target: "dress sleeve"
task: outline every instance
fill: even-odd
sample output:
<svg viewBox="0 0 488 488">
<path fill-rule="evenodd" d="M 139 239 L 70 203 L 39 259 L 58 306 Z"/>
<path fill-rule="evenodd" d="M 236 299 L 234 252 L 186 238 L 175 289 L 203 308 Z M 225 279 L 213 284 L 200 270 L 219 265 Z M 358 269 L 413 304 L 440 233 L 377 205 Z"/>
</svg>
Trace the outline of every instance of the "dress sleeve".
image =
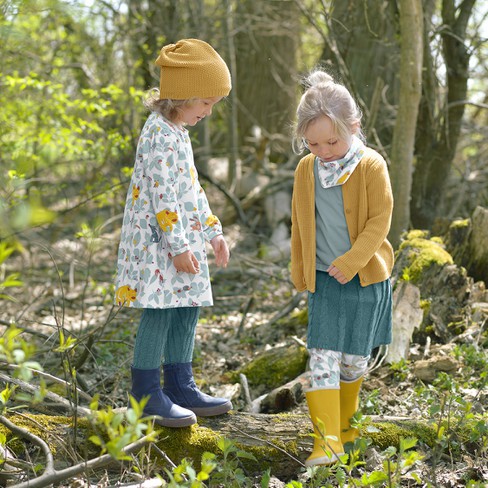
<svg viewBox="0 0 488 488">
<path fill-rule="evenodd" d="M 202 229 L 204 234 L 206 242 L 211 240 L 218 235 L 224 234 L 221 223 L 217 216 L 212 213 L 204 190 L 201 186 L 198 179 L 197 173 L 195 168 L 195 180 L 196 190 L 198 193 L 198 201 L 199 219 L 202 225 Z"/>
<path fill-rule="evenodd" d="M 171 249 L 171 254 L 174 256 L 190 250 L 189 241 L 182 222 L 177 193 L 180 175 L 178 167 L 178 141 L 170 134 L 164 134 L 160 133 L 147 142 L 150 146 L 147 160 L 146 171 L 148 190 L 159 226 L 163 233 L 164 238 Z"/>
</svg>

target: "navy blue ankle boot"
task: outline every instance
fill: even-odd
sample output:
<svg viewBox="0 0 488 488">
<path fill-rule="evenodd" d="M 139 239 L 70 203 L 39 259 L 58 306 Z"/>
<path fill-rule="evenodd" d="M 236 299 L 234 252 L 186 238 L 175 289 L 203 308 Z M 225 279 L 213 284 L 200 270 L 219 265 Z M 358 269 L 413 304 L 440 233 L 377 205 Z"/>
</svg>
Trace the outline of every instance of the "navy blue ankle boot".
<svg viewBox="0 0 488 488">
<path fill-rule="evenodd" d="M 196 423 L 196 417 L 193 412 L 173 403 L 162 390 L 160 383 L 160 369 L 145 370 L 141 369 L 131 368 L 132 378 L 132 388 L 131 395 L 139 402 L 145 395 L 150 397 L 144 409 L 144 416 L 155 415 L 161 418 L 156 418 L 155 422 L 162 426 L 171 427 L 185 427 Z"/>
<path fill-rule="evenodd" d="M 232 403 L 228 400 L 224 398 L 215 398 L 203 393 L 199 390 L 194 382 L 191 363 L 178 363 L 174 364 L 168 364 L 163 366 L 164 378 L 163 392 L 175 403 L 193 412 L 197 415 L 203 417 L 219 415 L 228 412 L 232 407 Z"/>
</svg>

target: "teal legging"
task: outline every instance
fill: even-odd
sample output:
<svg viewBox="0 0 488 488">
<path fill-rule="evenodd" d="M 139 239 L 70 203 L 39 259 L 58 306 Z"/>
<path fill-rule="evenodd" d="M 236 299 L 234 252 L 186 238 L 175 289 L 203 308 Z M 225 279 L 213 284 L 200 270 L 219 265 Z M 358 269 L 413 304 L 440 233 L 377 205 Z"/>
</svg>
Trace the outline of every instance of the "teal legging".
<svg viewBox="0 0 488 488">
<path fill-rule="evenodd" d="M 140 322 L 136 337 L 134 352 L 133 367 L 139 369 L 153 369 L 160 368 L 162 361 L 166 364 L 191 362 L 193 354 L 195 331 L 200 311 L 200 307 L 182 307 L 166 309 L 144 309 Z"/>
</svg>

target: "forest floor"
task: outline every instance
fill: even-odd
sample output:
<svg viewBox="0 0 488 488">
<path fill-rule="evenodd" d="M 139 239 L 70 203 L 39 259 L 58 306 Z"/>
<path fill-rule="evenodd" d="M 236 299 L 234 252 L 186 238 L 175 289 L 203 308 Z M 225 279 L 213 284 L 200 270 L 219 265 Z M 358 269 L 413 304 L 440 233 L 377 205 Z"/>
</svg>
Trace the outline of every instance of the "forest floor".
<svg viewBox="0 0 488 488">
<path fill-rule="evenodd" d="M 80 225 L 78 236 L 68 216 L 63 226 L 49 232 L 31 231 L 23 240 L 25 251 L 14 256 L 8 261 L 8 267 L 18 272 L 25 285 L 8 291 L 16 300 L 4 303 L 2 324 L 12 321 L 32 335 L 38 348 L 35 358 L 48 373 L 62 376 L 60 355 L 54 351 L 59 341 L 59 332 L 61 325 L 79 339 L 95 338 L 87 356 L 78 367 L 79 378 L 88 386 L 90 394 L 99 393 L 102 403 L 117 407 L 125 407 L 130 386 L 130 368 L 134 340 L 140 312 L 132 309 L 117 310 L 112 306 L 113 280 L 118 242 L 119 218 L 107 219 L 97 232 Z M 273 321 L 273 317 L 289 304 L 295 293 L 290 280 L 288 259 L 273 263 L 256 256 L 265 254 L 266 238 L 249 232 L 236 223 L 225 231 L 232 253 L 228 269 L 218 269 L 211 264 L 215 305 L 202 310 L 196 338 L 194 360 L 196 378 L 207 392 L 218 395 L 234 394 L 233 403 L 236 410 L 246 410 L 248 405 L 240 385 L 230 385 L 225 382 L 225 373 L 242 367 L 261 351 L 298 340 L 306 341 L 306 326 L 297 320 Z M 366 415 L 373 415 L 425 419 L 431 417 L 432 405 L 438 401 L 440 410 L 447 408 L 442 403 L 447 398 L 424 394 L 425 402 L 419 401 L 419 380 L 413 373 L 413 362 L 425 356 L 425 348 L 429 347 L 431 355 L 439 351 L 444 355 L 454 355 L 461 344 L 412 344 L 410 362 L 392 367 L 388 365 L 379 366 L 367 376 L 361 394 L 361 410 Z M 407 475 L 402 486 L 428 486 L 449 487 L 467 486 L 467 480 L 471 479 L 488 482 L 487 460 L 462 451 L 455 457 L 447 450 L 438 458 L 426 449 L 424 459 L 411 469 L 426 481 L 424 485 L 418 485 Z M 479 391 L 475 385 L 486 366 L 478 370 L 462 356 L 458 370 L 451 374 L 460 378 L 455 392 L 472 402 L 472 411 L 482 413 L 486 407 L 487 393 Z M 381 462 L 372 446 L 369 452 L 369 467 Z M 294 407 L 293 412 L 308 412 L 304 400 Z M 250 391 L 252 400 L 266 392 L 260 388 Z M 306 308 L 306 298 L 304 294 L 297 308 Z M 303 476 L 303 469 L 298 466 L 296 480 Z M 276 479 L 274 486 L 285 486 Z M 280 473 L 271 473 L 278 478 Z"/>
</svg>

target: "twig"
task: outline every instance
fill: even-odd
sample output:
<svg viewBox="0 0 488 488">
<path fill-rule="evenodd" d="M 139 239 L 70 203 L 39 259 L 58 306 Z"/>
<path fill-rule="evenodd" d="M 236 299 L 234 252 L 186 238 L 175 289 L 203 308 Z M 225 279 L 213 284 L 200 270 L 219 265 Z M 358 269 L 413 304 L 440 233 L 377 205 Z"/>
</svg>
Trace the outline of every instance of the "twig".
<svg viewBox="0 0 488 488">
<path fill-rule="evenodd" d="M 176 466 L 176 464 L 170 459 L 166 453 L 155 444 L 154 444 L 151 446 L 153 450 L 154 450 L 173 468 L 177 467 Z"/>
<path fill-rule="evenodd" d="M 35 374 L 67 387 L 72 387 L 69 383 L 64 380 L 47 373 L 46 372 L 31 368 L 26 368 L 31 371 Z M 90 403 L 92 401 L 92 397 L 77 387 L 77 393 Z M 10 369 L 20 369 L 20 366 L 12 364 L 6 363 L 5 362 L 5 366 Z"/>
<path fill-rule="evenodd" d="M 295 341 L 298 345 L 302 347 L 307 348 L 307 344 L 301 339 L 295 335 L 290 338 Z"/>
<path fill-rule="evenodd" d="M 40 390 L 40 388 L 25 382 L 19 379 L 11 377 L 0 372 L 0 379 L 6 382 L 12 383 L 18 386 L 23 390 L 33 393 L 38 393 Z M 71 403 L 61 396 L 47 390 L 45 397 L 61 405 L 65 410 L 69 411 L 73 411 L 74 409 Z M 89 414 L 90 410 L 87 408 L 76 406 L 76 410 L 80 415 L 84 416 Z"/>
<path fill-rule="evenodd" d="M 232 204 L 234 207 L 242 223 L 249 227 L 249 222 L 245 213 L 238 198 L 232 194 L 222 185 L 216 181 L 205 172 L 201 169 L 198 169 L 198 174 L 204 179 L 205 179 L 221 191 Z"/>
<path fill-rule="evenodd" d="M 278 312 L 268 321 L 266 325 L 268 326 L 273 324 L 282 318 L 286 316 L 297 307 L 303 297 L 303 293 L 296 293 L 284 308 Z"/>
<path fill-rule="evenodd" d="M 282 448 L 276 445 L 269 441 L 251 435 L 245 432 L 234 426 L 232 426 L 231 429 L 236 431 L 248 437 L 248 438 L 256 440 L 260 442 L 263 442 L 269 445 L 282 452 L 300 465 L 300 466 L 305 467 L 305 465 L 298 459 Z"/>
<path fill-rule="evenodd" d="M 373 362 L 367 371 L 368 374 L 380 368 L 387 356 L 388 350 L 388 346 L 386 346 L 382 345 L 378 354 L 375 358 Z"/>
<path fill-rule="evenodd" d="M 36 330 L 25 327 L 21 325 L 17 327 L 23 330 L 22 331 L 22 332 L 37 336 L 43 339 L 49 339 L 49 335 L 46 334 Z M 0 325 L 3 325 L 9 327 L 13 325 L 18 325 L 16 320 L 11 321 L 7 321 L 0 319 Z"/>
<path fill-rule="evenodd" d="M 136 484 L 132 483 L 118 483 L 114 485 L 107 486 L 107 488 L 155 488 L 163 486 L 164 481 L 158 478 L 150 478 L 152 479 L 145 480 L 141 482 L 137 482 Z"/>
<path fill-rule="evenodd" d="M 244 391 L 244 395 L 248 408 L 252 408 L 252 400 L 249 389 L 247 378 L 244 374 L 240 373 L 242 374 L 239 375 L 242 387 Z"/>
<path fill-rule="evenodd" d="M 251 296 L 248 301 L 243 311 L 242 318 L 239 326 L 237 331 L 236 338 L 240 338 L 243 332 L 245 323 L 247 318 L 247 315 L 249 312 L 254 303 L 254 296 Z"/>
</svg>

